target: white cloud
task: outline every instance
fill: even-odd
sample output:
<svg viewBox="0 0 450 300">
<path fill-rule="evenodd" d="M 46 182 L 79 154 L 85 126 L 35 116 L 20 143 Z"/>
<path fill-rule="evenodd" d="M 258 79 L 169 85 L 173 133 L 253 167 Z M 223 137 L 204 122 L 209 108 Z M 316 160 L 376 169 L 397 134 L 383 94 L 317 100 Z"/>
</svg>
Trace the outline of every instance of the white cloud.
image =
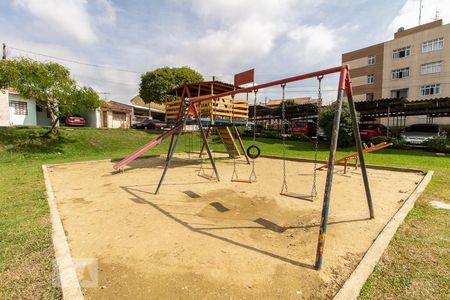
<svg viewBox="0 0 450 300">
<path fill-rule="evenodd" d="M 96 20 L 104 24 L 114 24 L 116 21 L 116 13 L 115 9 L 112 4 L 109 0 L 97 0 L 95 1 L 95 5 L 94 7 L 97 12 L 96 15 Z"/>
<path fill-rule="evenodd" d="M 105 0 L 97 0 L 93 5 L 93 9 L 100 12 L 93 15 L 89 14 L 88 7 L 89 3 L 85 0 L 67 0 L 63 1 L 59 0 L 14 0 L 14 6 L 24 9 L 35 18 L 33 26 L 35 30 L 47 34 L 52 33 L 61 37 L 75 39 L 79 42 L 87 44 L 97 41 L 97 36 L 95 32 L 95 22 L 111 24 L 115 22 L 115 10 L 109 1 Z"/>
<path fill-rule="evenodd" d="M 307 58 L 318 57 L 324 57 L 330 54 L 336 48 L 337 44 L 338 33 L 322 24 L 316 25 L 302 25 L 294 28 L 287 33 L 289 40 L 284 46 L 287 55 L 291 55 L 299 59 L 304 60 Z"/>
<path fill-rule="evenodd" d="M 407 0 L 401 9 L 397 17 L 395 17 L 389 26 L 388 31 L 391 39 L 392 37 L 392 33 L 397 31 L 399 27 L 410 28 L 418 25 L 419 17 L 419 0 Z M 441 18 L 448 21 L 450 18 L 450 1 L 436 0 L 423 0 L 422 3 L 422 11 L 421 24 L 427 23 L 433 21 L 436 15 L 436 11 L 438 11 L 439 18 Z"/>
<path fill-rule="evenodd" d="M 180 64 L 188 64 L 206 74 L 221 74 L 240 71 L 244 68 L 252 66 L 263 60 L 271 60 L 270 56 L 277 55 L 288 64 L 287 60 L 298 55 L 300 50 L 307 54 L 327 53 L 336 46 L 335 31 L 328 28 L 323 24 L 307 26 L 302 26 L 305 22 L 314 20 L 315 10 L 323 1 L 305 0 L 301 1 L 287 0 L 282 2 L 275 0 L 251 0 L 247 1 L 233 0 L 224 1 L 214 0 L 207 1 L 195 0 L 191 5 L 191 11 L 202 22 L 210 28 L 195 38 L 190 38 L 175 52 L 165 58 L 173 65 Z M 302 32 L 304 30 L 313 35 L 308 37 Z M 310 65 L 308 60 L 304 65 Z"/>
</svg>

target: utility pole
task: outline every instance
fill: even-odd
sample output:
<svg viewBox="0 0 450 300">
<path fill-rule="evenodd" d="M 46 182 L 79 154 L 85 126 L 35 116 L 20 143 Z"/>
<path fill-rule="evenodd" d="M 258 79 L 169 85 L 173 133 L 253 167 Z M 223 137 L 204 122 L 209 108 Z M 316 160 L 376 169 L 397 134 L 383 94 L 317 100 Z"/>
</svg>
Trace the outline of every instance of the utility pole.
<svg viewBox="0 0 450 300">
<path fill-rule="evenodd" d="M 422 5 L 422 0 L 420 0 L 419 5 L 419 25 L 421 25 L 421 15 L 423 6 Z"/>
<path fill-rule="evenodd" d="M 1 44 L 3 45 L 2 59 L 5 60 L 6 60 L 6 52 L 7 54 L 6 47 L 6 43 Z"/>
</svg>

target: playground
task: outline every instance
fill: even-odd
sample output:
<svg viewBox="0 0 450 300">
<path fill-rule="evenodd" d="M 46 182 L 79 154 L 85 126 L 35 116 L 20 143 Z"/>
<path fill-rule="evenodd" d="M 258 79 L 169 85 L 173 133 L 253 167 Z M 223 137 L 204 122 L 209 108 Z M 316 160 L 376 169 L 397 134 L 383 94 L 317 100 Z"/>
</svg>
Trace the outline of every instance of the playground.
<svg viewBox="0 0 450 300">
<path fill-rule="evenodd" d="M 332 297 L 349 276 L 379 233 L 414 190 L 423 177 L 421 173 L 368 169 L 376 218 L 370 219 L 360 170 L 349 167 L 345 175 L 342 166 L 336 166 L 328 223 L 327 246 L 324 253 L 324 264 L 320 271 L 315 270 L 314 265 L 322 205 L 320 200 L 306 201 L 280 195 L 283 160 L 258 157 L 256 168 L 258 180 L 250 184 L 229 181 L 233 172 L 233 162 L 224 154 L 214 153 L 217 167 L 223 179 L 220 183 L 197 176 L 202 162 L 191 155 L 176 153 L 159 195 L 153 193 L 166 161 L 163 156 L 135 160 L 126 167 L 124 174 L 113 174 L 111 161 L 101 161 L 49 166 L 50 179 L 73 258 L 97 258 L 99 265 L 99 287 L 84 289 L 85 297 L 94 299 L 119 297 L 140 298 L 150 295 L 155 299 L 180 298 L 260 299 L 265 298 L 300 299 L 319 298 L 326 299 Z M 295 192 L 307 192 L 311 187 L 313 178 L 312 163 L 288 160 L 287 175 Z M 327 171 L 317 171 L 317 193 L 323 195 Z M 241 174 L 250 174 L 252 165 L 239 161 L 238 166 Z"/>
<path fill-rule="evenodd" d="M 257 85 L 253 69 L 235 75 L 234 84 L 213 81 L 185 84 L 167 92 L 166 120 L 171 122 L 171 127 L 127 156 L 117 161 L 97 161 L 73 165 L 56 165 L 44 168 L 50 205 L 57 224 L 61 215 L 60 236 L 67 236 L 68 246 L 63 238 L 54 245 L 62 245 L 76 259 L 95 259 L 98 263 L 98 283 L 83 292 L 90 298 L 119 297 L 143 298 L 151 294 L 153 298 L 177 298 L 181 295 L 190 298 L 278 298 L 329 299 L 339 292 L 342 296 L 355 289 L 358 293 L 364 281 L 359 280 L 358 286 L 340 289 L 347 282 L 351 282 L 361 265 L 373 266 L 379 257 L 423 187 L 417 188 L 424 175 L 420 170 L 367 167 L 364 154 L 392 146 L 388 143 L 366 145 L 361 142 L 353 99 L 349 66 L 340 66 Z M 340 73 L 328 160 L 318 160 L 318 131 L 315 136 L 313 160 L 297 160 L 287 157 L 288 118 L 285 113 L 286 107 L 285 91 L 288 83 L 309 79 L 316 80 L 318 96 L 316 110 L 320 109 L 322 78 L 332 73 Z M 281 117 L 282 155 L 278 157 L 263 157 L 256 141 L 256 105 L 259 90 L 278 86 L 281 91 Z M 357 152 L 343 157 L 336 157 L 339 128 L 344 92 L 347 98 Z M 249 125 L 249 98 L 253 98 L 253 131 L 251 144 L 247 149 L 237 127 Z M 143 154 L 167 140 L 171 140 L 166 154 L 141 158 Z M 192 143 L 198 135 L 197 149 L 185 144 L 185 154 L 176 149 L 183 137 Z M 222 143 L 223 152 L 212 149 L 211 135 L 216 135 Z M 66 272 L 62 258 L 57 256 L 59 272 Z M 388 241 L 378 250 L 372 250 L 379 240 Z M 363 277 L 367 279 L 372 269 L 368 266 Z M 369 259 L 365 255 L 374 251 L 379 253 Z M 61 282 L 70 281 L 69 277 L 61 276 Z M 432 175 L 432 171 L 424 181 L 426 185 Z M 83 274 L 78 274 L 78 281 L 83 282 Z M 71 278 L 77 278 L 72 270 Z"/>
</svg>

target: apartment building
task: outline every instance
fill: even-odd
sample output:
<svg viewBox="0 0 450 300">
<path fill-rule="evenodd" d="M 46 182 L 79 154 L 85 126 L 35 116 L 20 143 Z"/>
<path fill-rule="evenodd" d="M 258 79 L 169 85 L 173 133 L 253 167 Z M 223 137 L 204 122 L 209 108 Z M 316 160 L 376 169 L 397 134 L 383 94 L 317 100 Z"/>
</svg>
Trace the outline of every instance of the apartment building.
<svg viewBox="0 0 450 300">
<path fill-rule="evenodd" d="M 342 54 L 342 64 L 350 64 L 355 101 L 380 99 L 385 98 L 399 98 L 403 97 L 409 100 L 419 100 L 443 97 L 450 97 L 450 24 L 443 25 L 442 19 L 408 29 L 401 28 L 393 35 L 395 39 L 347 53 Z"/>
</svg>

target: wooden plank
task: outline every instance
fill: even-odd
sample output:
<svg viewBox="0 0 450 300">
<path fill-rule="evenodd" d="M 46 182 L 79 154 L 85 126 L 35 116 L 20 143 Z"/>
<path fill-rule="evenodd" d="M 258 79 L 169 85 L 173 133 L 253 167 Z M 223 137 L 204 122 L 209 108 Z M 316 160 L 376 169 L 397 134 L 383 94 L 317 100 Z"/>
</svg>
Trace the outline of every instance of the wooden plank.
<svg viewBox="0 0 450 300">
<path fill-rule="evenodd" d="M 246 183 L 252 183 L 257 181 L 254 179 L 232 179 L 231 182 Z"/>
<path fill-rule="evenodd" d="M 279 194 L 281 195 L 293 198 L 304 200 L 311 201 L 311 202 L 314 201 L 314 198 L 310 196 L 312 195 L 301 194 L 290 192 L 283 192 Z"/>
</svg>

